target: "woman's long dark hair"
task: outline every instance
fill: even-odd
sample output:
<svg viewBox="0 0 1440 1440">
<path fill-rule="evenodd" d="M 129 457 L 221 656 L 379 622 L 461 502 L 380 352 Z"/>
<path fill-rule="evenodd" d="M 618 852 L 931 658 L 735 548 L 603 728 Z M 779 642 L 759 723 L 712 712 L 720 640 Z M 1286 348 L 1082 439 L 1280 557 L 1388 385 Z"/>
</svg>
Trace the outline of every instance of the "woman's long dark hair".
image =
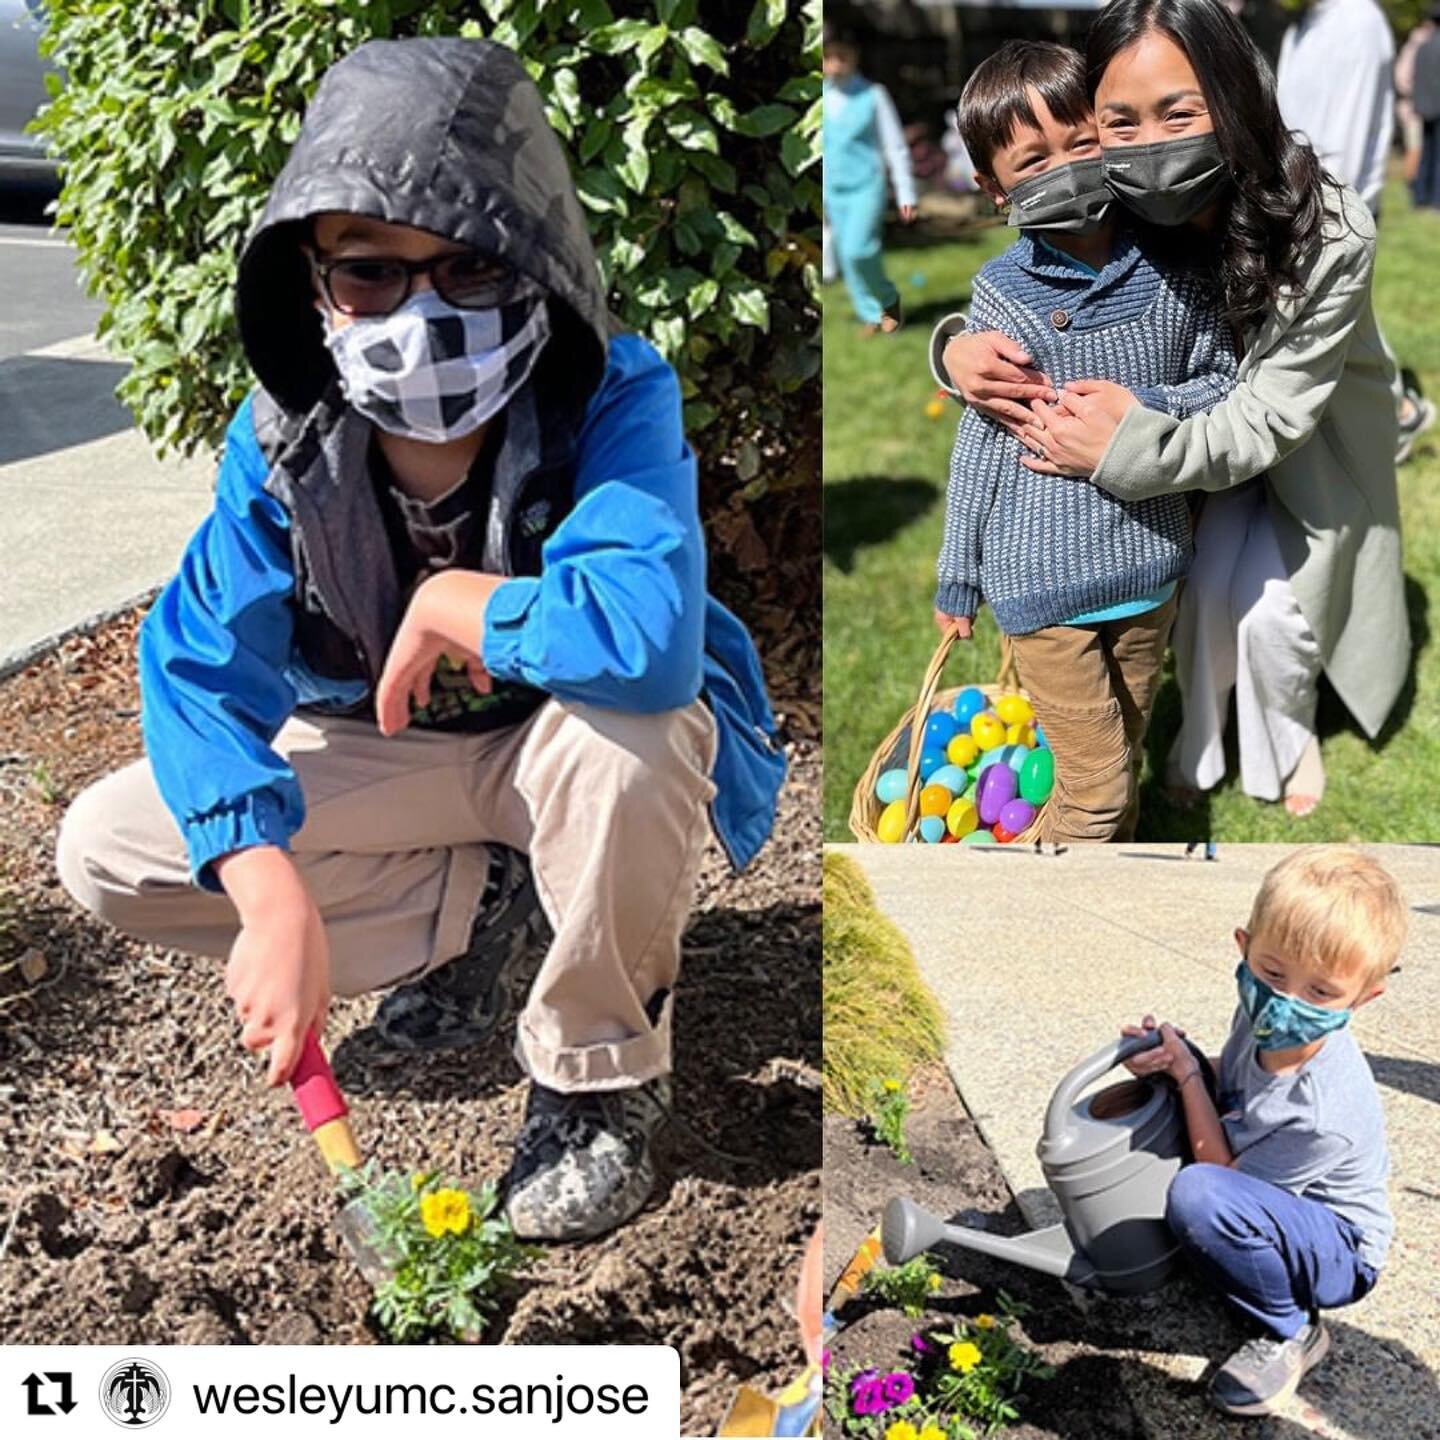
<svg viewBox="0 0 1440 1440">
<path fill-rule="evenodd" d="M 1242 330 L 1259 323 L 1282 294 L 1302 292 L 1301 271 L 1322 242 L 1324 212 L 1322 185 L 1333 183 L 1308 145 L 1295 139 L 1282 121 L 1271 67 L 1237 20 L 1218 0 L 1113 0 L 1097 17 L 1087 39 L 1087 79 L 1092 100 L 1109 63 L 1150 31 L 1162 32 L 1182 49 L 1199 79 L 1214 125 L 1216 141 L 1233 177 L 1229 210 L 1217 234 L 1217 281 L 1227 319 Z"/>
</svg>

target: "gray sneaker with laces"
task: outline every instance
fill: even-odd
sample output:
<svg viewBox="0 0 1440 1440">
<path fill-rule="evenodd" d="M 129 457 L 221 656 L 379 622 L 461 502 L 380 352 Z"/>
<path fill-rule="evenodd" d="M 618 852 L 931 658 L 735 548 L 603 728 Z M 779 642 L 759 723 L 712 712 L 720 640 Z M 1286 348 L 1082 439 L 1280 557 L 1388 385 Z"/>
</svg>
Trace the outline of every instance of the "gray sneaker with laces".
<svg viewBox="0 0 1440 1440">
<path fill-rule="evenodd" d="M 410 1051 L 432 1051 L 470 1046 L 481 1043 L 503 1019 L 512 998 L 510 986 L 527 959 L 548 937 L 548 927 L 538 901 L 527 856 L 509 847 L 491 844 L 486 888 L 477 910 L 466 952 L 413 982 L 396 987 L 380 1003 L 371 1023 L 382 1039 L 392 1047 Z"/>
<path fill-rule="evenodd" d="M 1330 1341 L 1329 1333 L 1317 1319 L 1313 1319 L 1294 1338 L 1283 1341 L 1273 1336 L 1259 1336 L 1247 1342 L 1231 1355 L 1212 1380 L 1210 1390 L 1211 1401 L 1224 1412 L 1235 1415 L 1254 1416 L 1274 1413 L 1292 1397 L 1304 1375 L 1320 1363 L 1328 1352 Z"/>
<path fill-rule="evenodd" d="M 651 1151 L 651 1138 L 669 1113 L 671 1086 L 667 1077 L 660 1077 L 633 1088 L 602 1092 L 562 1093 L 531 1081 L 524 1125 L 518 1136 L 506 1186 L 506 1213 L 518 1238 L 530 1240 L 573 1241 L 595 1238 L 632 1218 L 648 1200 L 655 1180 Z"/>
</svg>

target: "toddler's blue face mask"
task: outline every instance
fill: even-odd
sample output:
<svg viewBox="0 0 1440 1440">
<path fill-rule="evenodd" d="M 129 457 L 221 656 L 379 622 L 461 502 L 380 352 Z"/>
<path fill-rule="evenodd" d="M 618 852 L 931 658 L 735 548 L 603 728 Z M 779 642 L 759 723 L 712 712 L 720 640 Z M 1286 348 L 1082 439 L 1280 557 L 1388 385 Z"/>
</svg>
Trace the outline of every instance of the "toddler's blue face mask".
<svg viewBox="0 0 1440 1440">
<path fill-rule="evenodd" d="M 1236 972 L 1240 1004 L 1249 1021 L 1258 1050 L 1265 1051 L 1288 1049 L 1310 1044 L 1343 1027 L 1351 1017 L 1351 1009 L 1328 1009 L 1277 992 L 1252 972 L 1245 959 L 1241 959 Z"/>
</svg>

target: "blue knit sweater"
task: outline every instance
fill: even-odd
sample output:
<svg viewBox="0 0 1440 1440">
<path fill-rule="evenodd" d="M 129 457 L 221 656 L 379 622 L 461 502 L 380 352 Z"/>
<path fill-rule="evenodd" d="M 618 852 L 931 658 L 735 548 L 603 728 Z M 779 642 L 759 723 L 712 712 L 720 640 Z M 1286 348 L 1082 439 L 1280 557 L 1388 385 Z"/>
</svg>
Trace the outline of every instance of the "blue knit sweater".
<svg viewBox="0 0 1440 1440">
<path fill-rule="evenodd" d="M 1003 632 L 1021 634 L 1066 622 L 1068 617 L 1137 599 L 1184 575 L 1192 553 L 1185 497 L 1172 494 L 1125 504 L 1087 481 L 1037 474 L 1020 465 L 1021 443 L 996 422 L 971 407 L 961 419 L 951 462 L 936 608 L 949 615 L 972 617 L 983 595 Z M 1127 230 L 1119 231 L 1107 266 L 1093 276 L 1060 261 L 1028 232 L 978 272 L 967 326 L 971 332 L 999 330 L 1020 343 L 1057 385 L 1084 378 L 1110 380 L 1131 390 L 1144 405 L 1181 418 L 1207 410 L 1226 396 L 1235 381 L 1236 359 L 1212 289 L 1201 276 L 1174 266 L 1162 269 Z"/>
</svg>

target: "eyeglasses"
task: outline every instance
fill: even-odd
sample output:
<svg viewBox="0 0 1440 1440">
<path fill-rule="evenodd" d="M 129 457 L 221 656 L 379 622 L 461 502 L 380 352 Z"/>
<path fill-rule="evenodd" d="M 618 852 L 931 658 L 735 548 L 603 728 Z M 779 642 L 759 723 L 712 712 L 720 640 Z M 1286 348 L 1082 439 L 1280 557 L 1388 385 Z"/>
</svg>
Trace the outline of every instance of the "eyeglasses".
<svg viewBox="0 0 1440 1440">
<path fill-rule="evenodd" d="M 486 309 L 503 305 L 539 291 L 535 283 L 512 267 L 474 250 L 415 261 L 386 257 L 312 258 L 311 262 L 328 302 L 336 311 L 352 317 L 380 317 L 392 313 L 409 297 L 416 275 L 427 274 L 435 290 L 446 302 L 460 309 Z"/>
</svg>

